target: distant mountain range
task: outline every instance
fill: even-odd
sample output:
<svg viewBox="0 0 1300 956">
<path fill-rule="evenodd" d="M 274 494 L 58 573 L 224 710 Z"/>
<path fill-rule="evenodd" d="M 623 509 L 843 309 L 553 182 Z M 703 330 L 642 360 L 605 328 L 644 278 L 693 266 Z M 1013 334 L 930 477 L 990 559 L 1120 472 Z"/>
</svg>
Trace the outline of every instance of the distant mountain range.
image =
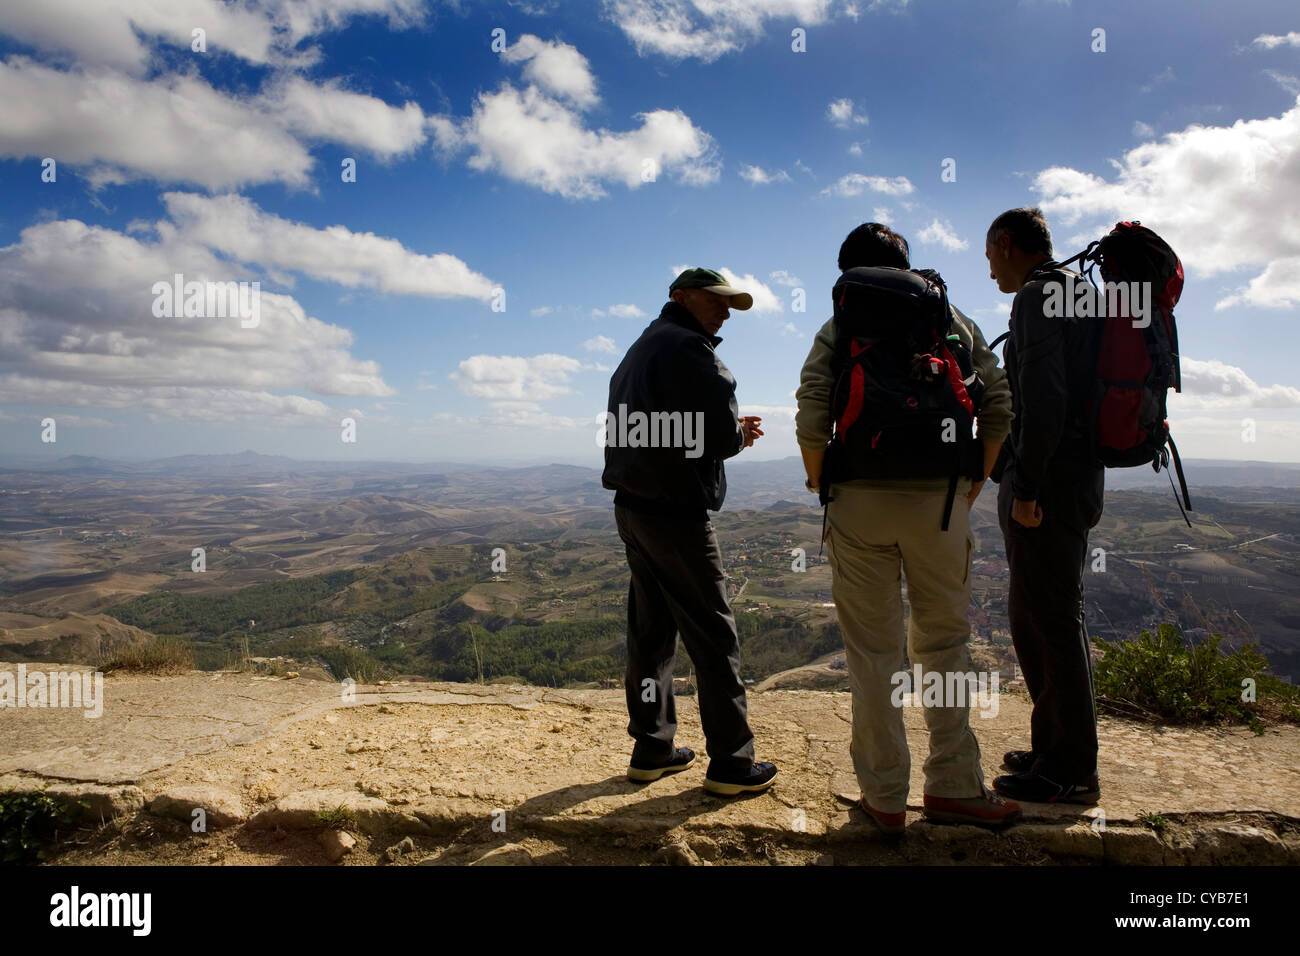
<svg viewBox="0 0 1300 956">
<path fill-rule="evenodd" d="M 560 463 L 520 466 L 459 462 L 432 462 L 304 460 L 247 451 L 235 454 L 181 455 L 142 462 L 71 454 L 54 458 L 37 455 L 0 455 L 0 471 L 32 471 L 70 475 L 139 476 L 193 475 L 283 478 L 293 475 L 364 473 L 371 477 L 382 474 L 405 475 L 493 472 L 502 480 L 512 476 L 532 484 L 585 485 L 594 478 L 599 487 L 599 468 Z M 803 470 L 799 457 L 760 461 L 746 460 L 743 456 L 727 463 L 729 489 L 728 504 L 734 507 L 765 507 L 782 498 L 796 498 L 803 483 Z M 1183 462 L 1189 485 L 1194 494 L 1197 488 L 1300 488 L 1300 463 L 1190 459 Z M 1157 474 L 1148 467 L 1108 470 L 1107 487 L 1114 490 L 1168 490 L 1170 480 L 1164 472 Z M 750 499 L 768 497 L 777 492 L 779 497 L 759 502 Z"/>
</svg>

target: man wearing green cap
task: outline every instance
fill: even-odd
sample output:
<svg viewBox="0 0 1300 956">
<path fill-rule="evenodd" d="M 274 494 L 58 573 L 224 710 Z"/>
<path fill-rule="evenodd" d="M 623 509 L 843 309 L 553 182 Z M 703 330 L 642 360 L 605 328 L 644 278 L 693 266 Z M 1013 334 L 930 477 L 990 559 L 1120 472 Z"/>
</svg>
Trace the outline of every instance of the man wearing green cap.
<svg viewBox="0 0 1300 956">
<path fill-rule="evenodd" d="M 629 562 L 627 699 L 630 734 L 635 741 L 627 777 L 646 782 L 691 766 L 695 755 L 689 748 L 674 746 L 676 720 L 672 681 L 679 633 L 695 665 L 700 715 L 710 760 L 704 784 L 706 791 L 727 796 L 764 790 L 773 784 L 776 766 L 754 761 L 754 738 L 747 721 L 746 693 L 739 671 L 739 641 L 727 594 L 719 544 L 707 511 L 721 509 L 727 488 L 723 463 L 762 436 L 760 417 L 738 417 L 735 379 L 714 351 L 730 309 L 749 310 L 753 296 L 730 287 L 720 273 L 698 267 L 682 272 L 670 286 L 670 300 L 632 346 L 612 376 L 602 442 L 606 451 L 602 485 L 615 491 L 615 518 Z"/>
</svg>

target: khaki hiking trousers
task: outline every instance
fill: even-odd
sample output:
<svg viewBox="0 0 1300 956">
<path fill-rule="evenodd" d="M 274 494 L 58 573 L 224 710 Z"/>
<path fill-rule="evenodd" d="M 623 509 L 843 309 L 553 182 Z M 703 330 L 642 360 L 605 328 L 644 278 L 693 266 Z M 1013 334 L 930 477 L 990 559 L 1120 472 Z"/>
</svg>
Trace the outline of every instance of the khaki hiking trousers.
<svg viewBox="0 0 1300 956">
<path fill-rule="evenodd" d="M 971 589 L 970 569 L 973 543 L 969 528 L 969 479 L 960 480 L 947 532 L 940 529 L 947 492 L 879 490 L 843 484 L 832 487 L 827 517 L 827 549 L 832 571 L 832 590 L 844 643 L 852 697 L 852 760 L 862 794 L 873 808 L 884 813 L 903 812 L 907 805 L 911 762 L 894 675 L 904 670 L 904 640 L 912 668 L 919 664 L 924 674 L 974 671 L 967 647 L 970 631 L 967 615 Z M 978 796 L 985 790 L 980 748 L 969 724 L 969 694 L 959 707 L 955 699 L 922 708 L 931 741 L 924 767 L 926 795 L 960 798 Z M 905 636 L 901 579 L 906 579 L 911 624 Z M 919 687 L 914 701 L 922 702 Z"/>
</svg>

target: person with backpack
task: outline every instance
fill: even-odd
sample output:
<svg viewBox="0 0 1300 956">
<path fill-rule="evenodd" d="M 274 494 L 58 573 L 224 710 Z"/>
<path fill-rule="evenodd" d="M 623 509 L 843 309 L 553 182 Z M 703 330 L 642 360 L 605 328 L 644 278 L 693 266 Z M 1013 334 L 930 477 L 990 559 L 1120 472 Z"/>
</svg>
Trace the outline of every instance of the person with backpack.
<svg viewBox="0 0 1300 956">
<path fill-rule="evenodd" d="M 1083 614 L 1083 575 L 1090 533 L 1103 512 L 1104 468 L 1096 459 L 1091 412 L 1101 328 L 1096 305 L 1078 311 L 1090 318 L 1070 318 L 1058 307 L 1064 286 L 1075 287 L 1075 277 L 1054 261 L 1051 235 L 1042 211 L 1034 207 L 1008 210 L 993 220 L 985 239 L 991 277 L 1003 293 L 1014 293 L 1004 364 L 1011 387 L 1014 415 L 1011 431 L 991 476 L 999 484 L 998 511 L 1009 567 L 1008 614 L 1013 644 L 1033 704 L 1030 749 L 1008 751 L 1003 760 L 1009 774 L 994 778 L 995 790 L 1013 799 L 1035 802 L 1095 802 L 1100 790 L 1097 772 L 1098 737 L 1089 645 Z M 1076 284 L 1084 293 L 1095 293 L 1085 282 Z"/>
<path fill-rule="evenodd" d="M 852 693 L 851 756 L 861 792 L 860 805 L 886 833 L 901 833 L 905 826 L 911 762 L 898 695 L 906 647 L 913 664 L 942 678 L 945 689 L 973 672 L 968 649 L 972 549 L 969 512 L 1011 424 L 1011 395 L 1005 377 L 976 324 L 948 304 L 942 280 L 936 273 L 911 271 L 907 240 L 886 226 L 872 221 L 855 228 L 842 243 L 837 261 L 842 274 L 834 290 L 835 313 L 817 334 L 801 372 L 795 430 L 811 491 L 818 491 L 826 508 L 824 537 L 832 573 L 832 592 L 844 643 Z M 969 725 L 969 701 L 964 696 L 923 708 L 931 745 L 925 765 L 924 815 L 931 820 L 999 827 L 1019 819 L 1020 807 L 986 788 L 979 745 Z M 911 629 L 905 634 L 900 578 L 907 582 Z"/>
<path fill-rule="evenodd" d="M 754 793 L 770 788 L 778 771 L 774 763 L 754 761 L 754 737 L 747 720 L 746 690 L 740 672 L 738 631 L 728 600 L 720 548 L 708 511 L 721 509 L 727 491 L 724 462 L 763 435 L 759 416 L 738 416 L 735 379 L 715 351 L 723 339 L 717 335 L 732 309 L 749 310 L 753 296 L 733 288 L 715 271 L 695 267 L 682 272 L 669 287 L 670 299 L 628 351 L 611 378 L 603 429 L 605 461 L 602 486 L 614 490 L 615 519 L 629 565 L 626 691 L 630 735 L 635 740 L 627 779 L 645 783 L 688 768 L 696 757 L 690 748 L 673 746 L 676 729 L 673 677 L 679 633 L 694 663 L 700 716 L 710 758 L 703 789 L 720 797 Z"/>
</svg>

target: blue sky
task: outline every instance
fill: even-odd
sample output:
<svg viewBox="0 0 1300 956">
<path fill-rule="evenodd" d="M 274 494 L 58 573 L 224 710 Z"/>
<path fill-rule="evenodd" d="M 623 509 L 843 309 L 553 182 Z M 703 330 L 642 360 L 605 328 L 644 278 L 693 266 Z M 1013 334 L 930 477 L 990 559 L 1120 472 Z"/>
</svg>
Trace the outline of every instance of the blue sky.
<svg viewBox="0 0 1300 956">
<path fill-rule="evenodd" d="M 826 319 L 839 242 L 858 223 L 879 218 L 908 236 L 915 265 L 940 269 L 957 304 L 992 337 L 1004 329 L 1009 302 L 988 277 L 981 239 L 992 216 L 1013 205 L 1042 204 L 1061 253 L 1072 253 L 1120 219 L 1138 219 L 1162 233 L 1180 254 L 1189 277 L 1178 312 L 1186 394 L 1171 398 L 1171 424 L 1184 456 L 1300 462 L 1300 406 L 1293 321 L 1300 294 L 1300 26 L 1293 3 L 953 3 L 822 0 L 443 3 L 419 0 L 277 0 L 227 5 L 217 1 L 47 0 L 0 14 L 0 448 L 21 454 L 145 457 L 249 449 L 312 458 L 601 463 L 595 432 L 613 366 L 662 305 L 675 269 L 692 264 L 721 269 L 756 296 L 756 308 L 727 320 L 719 352 L 738 378 L 742 414 L 762 414 L 768 434 L 744 455 L 769 459 L 795 454 L 792 395 L 813 334 Z M 237 316 L 155 316 L 153 285 L 179 272 L 191 280 L 260 282 L 260 321 L 246 329 Z M 55 419 L 57 442 L 42 442 L 43 419 Z M 354 419 L 356 442 L 342 441 L 341 419 Z M 356 161 L 355 183 L 341 181 L 346 158 Z"/>
</svg>

